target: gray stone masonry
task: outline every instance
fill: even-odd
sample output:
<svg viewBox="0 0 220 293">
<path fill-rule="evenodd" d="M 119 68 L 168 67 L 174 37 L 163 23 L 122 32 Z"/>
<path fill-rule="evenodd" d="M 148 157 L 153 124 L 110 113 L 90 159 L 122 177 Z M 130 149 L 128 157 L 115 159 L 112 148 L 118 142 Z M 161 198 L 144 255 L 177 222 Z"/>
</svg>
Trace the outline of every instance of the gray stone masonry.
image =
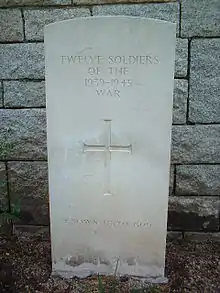
<svg viewBox="0 0 220 293">
<path fill-rule="evenodd" d="M 199 36 L 203 37 L 205 36 L 209 37 L 214 36 L 220 36 L 220 0 L 182 0 L 182 22 L 181 37 L 188 37 Z"/>
<path fill-rule="evenodd" d="M 205 195 L 220 196 L 220 165 L 183 165 L 181 166 L 176 166 L 176 182 L 177 180 L 176 189 L 176 195 Z"/>
<path fill-rule="evenodd" d="M 175 69 L 171 163 L 170 169 L 168 229 L 172 231 L 185 231 L 189 235 L 193 232 L 219 232 L 220 166 L 220 42 L 220 0 L 191 0 L 171 1 L 163 0 L 167 3 L 152 3 L 161 1 L 151 0 L 15 0 L 0 0 L 0 115 L 1 119 L 0 128 L 0 183 L 0 210 L 8 209 L 9 199 L 12 204 L 19 198 L 21 205 L 21 218 L 20 225 L 48 225 L 48 197 L 46 131 L 44 50 L 43 37 L 44 24 L 83 16 L 120 15 L 125 15 L 155 18 L 176 23 L 177 31 Z"/>
<path fill-rule="evenodd" d="M 210 163 L 215 164 L 220 163 L 220 125 L 202 125 L 188 126 L 182 125 L 184 126 L 173 126 L 172 137 L 172 164 L 189 164 Z"/>
<path fill-rule="evenodd" d="M 189 121 L 195 123 L 220 123 L 220 39 L 198 39 L 191 42 L 191 57 L 190 80 L 189 110 Z M 220 8 L 219 11 L 220 14 Z"/>
<path fill-rule="evenodd" d="M 169 198 L 168 226 L 169 230 L 199 231 L 219 231 L 219 215 L 220 201 L 218 197 L 195 197 L 197 196 L 191 197 L 175 197 L 177 196 Z"/>
<path fill-rule="evenodd" d="M 3 105 L 3 84 L 4 83 L 0 82 L 0 109 Z"/>
<path fill-rule="evenodd" d="M 174 84 L 174 88 L 173 105 L 173 124 L 185 124 L 186 122 L 187 105 L 188 89 L 188 81 L 186 80 L 181 79 L 177 79 Z"/>
<path fill-rule="evenodd" d="M 32 159 L 37 160 L 42 159 L 46 159 L 46 117 L 44 109 L 0 109 L 1 124 L 0 125 L 0 160 L 9 160 L 18 159 L 22 160 L 27 159 Z"/>
<path fill-rule="evenodd" d="M 92 5 L 99 4 L 97 5 L 104 4 L 114 4 L 121 3 L 125 4 L 132 3 L 130 4 L 141 3 L 158 3 L 158 2 L 162 3 L 169 2 L 178 2 L 175 0 L 72 0 L 73 2 L 73 4 L 82 5 Z"/>
<path fill-rule="evenodd" d="M 43 81 L 5 81 L 4 84 L 4 101 L 5 107 L 13 108 L 14 107 L 22 107 L 26 108 L 31 107 L 45 107 L 46 102 L 45 99 L 45 82 Z"/>
<path fill-rule="evenodd" d="M 34 6 L 55 5 L 66 5 L 71 4 L 71 0 L 0 0 L 0 7 L 5 7 L 16 6 Z"/>
<path fill-rule="evenodd" d="M 119 15 L 138 16 L 142 17 L 155 18 L 176 23 L 177 35 L 179 34 L 179 7 L 178 3 L 159 3 L 155 4 L 135 4 L 127 5 L 129 4 L 113 5 L 107 5 L 95 6 L 92 10 L 92 12 L 94 16 L 101 15 Z"/>
<path fill-rule="evenodd" d="M 202 241 L 220 241 L 220 232 L 214 232 L 210 233 L 206 232 L 185 232 L 184 235 L 184 239 L 187 241 L 195 241 L 193 242 Z"/>
<path fill-rule="evenodd" d="M 24 37 L 23 28 L 22 17 L 21 10 L 19 9 L 12 9 L 10 10 L 0 9 L 0 29 L 1 27 L 0 34 L 0 42 L 9 41 L 23 41 Z"/>
<path fill-rule="evenodd" d="M 34 10 L 32 9 L 28 10 L 24 10 L 25 30 L 26 39 L 29 40 L 43 40 L 44 28 L 44 26 L 50 23 L 56 22 L 73 18 L 77 17 L 90 16 L 90 12 L 89 9 L 85 8 L 75 8 L 71 9 L 48 9 Z"/>
<path fill-rule="evenodd" d="M 4 162 L 0 162 L 0 211 L 7 211 L 8 209 L 8 205 L 7 188 L 6 169 Z"/>
<path fill-rule="evenodd" d="M 1 62 L 0 79 L 19 79 L 26 78 L 35 79 L 44 78 L 44 48 L 43 43 L 22 43 L 20 44 L 0 44 L 0 58 Z"/>
<path fill-rule="evenodd" d="M 169 191 L 169 195 L 173 195 L 174 189 L 174 166 L 171 165 L 170 168 L 170 176 Z"/>
<path fill-rule="evenodd" d="M 48 224 L 48 199 L 47 168 L 47 162 L 8 162 L 9 178 L 9 185 L 11 204 L 13 204 L 18 199 L 20 200 L 21 212 L 20 216 L 21 220 L 18 224 L 36 224 L 40 225 L 44 224 Z"/>
<path fill-rule="evenodd" d="M 177 38 L 176 46 L 176 50 L 175 69 L 175 76 L 178 77 L 186 77 L 187 75 L 188 57 L 188 41 L 187 39 L 183 39 Z"/>
</svg>

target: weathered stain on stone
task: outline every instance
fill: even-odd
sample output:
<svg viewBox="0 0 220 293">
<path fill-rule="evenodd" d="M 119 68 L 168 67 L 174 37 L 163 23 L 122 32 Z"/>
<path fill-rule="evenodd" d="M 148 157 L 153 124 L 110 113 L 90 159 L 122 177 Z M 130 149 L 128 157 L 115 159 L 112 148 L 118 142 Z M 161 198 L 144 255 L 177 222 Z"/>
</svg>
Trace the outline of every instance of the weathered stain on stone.
<svg viewBox="0 0 220 293">
<path fill-rule="evenodd" d="M 65 264 L 69 265 L 73 267 L 77 266 L 83 263 L 84 262 L 84 258 L 82 256 L 78 256 L 76 257 L 69 257 L 65 262 Z"/>
<path fill-rule="evenodd" d="M 219 208 L 220 200 L 215 197 L 170 197 L 169 201 L 168 224 L 168 229 L 171 230 L 199 231 L 215 231 L 219 229 Z"/>
<path fill-rule="evenodd" d="M 72 256 L 67 258 L 69 259 L 66 259 L 65 264 L 69 265 L 73 267 L 79 266 L 80 265 L 84 263 L 88 263 L 96 265 L 98 265 L 98 258 L 95 256 L 90 256 L 92 255 L 87 256 L 81 255 L 76 255 L 78 256 Z"/>
<path fill-rule="evenodd" d="M 170 209 L 174 210 L 177 212 L 183 212 L 188 213 L 192 212 L 193 213 L 198 214 L 198 216 L 205 217 L 211 215 L 216 215 L 218 214 L 219 204 L 219 198 L 215 197 L 171 197 L 169 200 L 169 204 Z"/>
<path fill-rule="evenodd" d="M 23 209 L 20 211 L 19 218 L 19 222 L 17 223 L 22 224 L 20 223 L 27 224 L 34 224 L 36 223 L 33 216 L 33 213 L 29 211 L 25 210 L 26 209 L 25 204 L 26 203 L 22 203 L 21 208 Z M 23 206 L 24 208 L 24 209 L 22 208 Z"/>
<path fill-rule="evenodd" d="M 208 229 L 207 228 L 210 224 L 210 222 L 208 221 L 206 222 L 204 222 L 203 225 L 204 229 Z"/>
<path fill-rule="evenodd" d="M 105 258 L 102 257 L 100 258 L 99 259 L 100 264 L 104 264 L 108 266 L 110 266 L 110 262 Z"/>
<path fill-rule="evenodd" d="M 169 211 L 168 214 L 168 228 L 169 230 L 184 231 L 217 231 L 219 228 L 218 224 L 218 220 L 212 216 L 206 217 L 198 216 L 198 214 L 189 212 L 190 213 L 186 213 L 182 212 L 180 213 L 173 211 Z M 203 224 L 206 223 L 206 225 Z"/>
<path fill-rule="evenodd" d="M 181 165 L 176 167 L 176 195 L 195 195 L 220 196 L 220 165 Z"/>
<path fill-rule="evenodd" d="M 136 261 L 134 257 L 129 257 L 131 258 L 126 259 L 126 263 L 130 266 L 137 264 L 136 263 Z"/>
</svg>

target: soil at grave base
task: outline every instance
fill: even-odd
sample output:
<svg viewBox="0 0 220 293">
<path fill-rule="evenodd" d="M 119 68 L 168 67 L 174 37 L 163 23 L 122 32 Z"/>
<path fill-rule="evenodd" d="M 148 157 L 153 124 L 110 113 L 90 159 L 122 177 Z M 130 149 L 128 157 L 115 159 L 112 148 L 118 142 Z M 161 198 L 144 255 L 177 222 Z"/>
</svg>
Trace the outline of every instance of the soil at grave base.
<svg viewBox="0 0 220 293">
<path fill-rule="evenodd" d="M 50 278 L 51 269 L 50 248 L 50 242 L 44 239 L 40 236 L 37 237 L 33 234 L 23 233 L 16 236 L 10 237 L 0 236 L 0 293 L 11 293 L 30 293 L 34 292 L 43 293 L 69 293 L 98 292 L 98 285 L 97 278 L 91 277 L 84 280 L 73 279 L 68 281 L 58 278 Z M 188 242 L 183 240 L 167 242 L 166 267 L 166 275 L 169 279 L 169 283 L 161 286 L 153 290 L 148 288 L 138 292 L 167 292 L 220 293 L 220 242 L 207 241 L 199 242 Z M 131 292 L 131 288 L 140 288 L 140 284 L 125 278 L 118 278 L 115 283 L 115 292 L 126 293 Z M 102 279 L 106 286 L 106 293 L 112 292 L 111 289 L 114 284 L 111 277 L 106 277 Z"/>
</svg>

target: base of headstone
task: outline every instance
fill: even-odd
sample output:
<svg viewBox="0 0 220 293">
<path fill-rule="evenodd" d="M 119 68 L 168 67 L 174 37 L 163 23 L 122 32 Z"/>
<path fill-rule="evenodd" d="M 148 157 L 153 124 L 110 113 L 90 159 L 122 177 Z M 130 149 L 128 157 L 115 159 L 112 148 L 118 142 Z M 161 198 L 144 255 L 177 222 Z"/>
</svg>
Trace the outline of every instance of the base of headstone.
<svg viewBox="0 0 220 293">
<path fill-rule="evenodd" d="M 73 274 L 75 273 L 68 271 L 52 271 L 51 276 L 56 277 L 60 277 L 64 279 L 71 279 L 76 278 L 81 279 L 85 279 L 89 277 L 101 275 L 102 276 L 115 276 L 111 273 L 107 274 L 101 274 L 95 273 L 97 274 L 92 274 L 87 271 L 81 271 L 77 273 Z M 167 284 L 168 282 L 168 278 L 162 276 L 154 277 L 140 277 L 128 275 L 123 275 L 123 276 L 119 274 L 115 275 L 118 277 L 127 277 L 128 279 L 142 283 L 151 284 Z"/>
</svg>

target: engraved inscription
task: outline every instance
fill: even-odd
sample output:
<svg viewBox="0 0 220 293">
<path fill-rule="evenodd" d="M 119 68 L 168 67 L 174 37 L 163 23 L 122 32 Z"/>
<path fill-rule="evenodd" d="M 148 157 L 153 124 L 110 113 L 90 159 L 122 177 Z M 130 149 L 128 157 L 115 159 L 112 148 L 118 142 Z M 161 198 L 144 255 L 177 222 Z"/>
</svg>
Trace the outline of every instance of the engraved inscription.
<svg viewBox="0 0 220 293">
<path fill-rule="evenodd" d="M 66 56 L 60 56 L 61 58 L 61 63 L 64 64 L 66 63 L 71 64 L 80 64 L 93 65 L 97 65 L 105 63 L 107 61 L 108 64 L 121 65 L 143 65 L 156 64 L 160 63 L 159 56 L 155 56 L 151 54 L 147 54 L 149 55 L 137 56 L 139 55 L 133 56 L 135 55 L 125 56 L 107 56 L 106 61 L 104 56 L 98 56 L 100 55 L 94 56 L 90 55 Z"/>
<path fill-rule="evenodd" d="M 93 219 L 78 219 L 69 217 L 64 219 L 65 223 L 79 225 L 105 225 L 111 227 L 125 227 L 132 226 L 138 228 L 150 228 L 151 226 L 151 224 L 149 222 L 145 221 L 137 221 L 133 222 L 120 220 L 104 220 L 100 221 Z"/>
<path fill-rule="evenodd" d="M 104 132 L 105 136 L 104 144 L 102 145 L 94 145 L 84 144 L 83 148 L 84 152 L 104 152 L 105 157 L 104 161 L 105 173 L 105 188 L 104 195 L 111 195 L 110 188 L 110 169 L 111 153 L 114 152 L 127 152 L 131 153 L 132 148 L 131 145 L 122 145 L 116 146 L 118 145 L 112 145 L 111 140 L 111 121 L 109 120 L 105 120 L 104 123 L 105 128 Z"/>
<path fill-rule="evenodd" d="M 80 55 L 64 56 L 60 56 L 60 60 L 61 64 L 66 65 L 78 66 L 81 65 L 88 66 L 86 74 L 87 74 L 84 79 L 84 85 L 86 88 L 90 88 L 94 90 L 97 96 L 117 98 L 120 99 L 122 93 L 124 89 L 133 87 L 135 83 L 132 77 L 132 66 L 149 66 L 158 65 L 160 61 L 159 57 L 149 53 L 148 54 L 139 56 L 140 55 L 134 56 L 133 55 L 127 56 L 122 56 L 118 55 L 114 56 L 88 55 Z"/>
</svg>

